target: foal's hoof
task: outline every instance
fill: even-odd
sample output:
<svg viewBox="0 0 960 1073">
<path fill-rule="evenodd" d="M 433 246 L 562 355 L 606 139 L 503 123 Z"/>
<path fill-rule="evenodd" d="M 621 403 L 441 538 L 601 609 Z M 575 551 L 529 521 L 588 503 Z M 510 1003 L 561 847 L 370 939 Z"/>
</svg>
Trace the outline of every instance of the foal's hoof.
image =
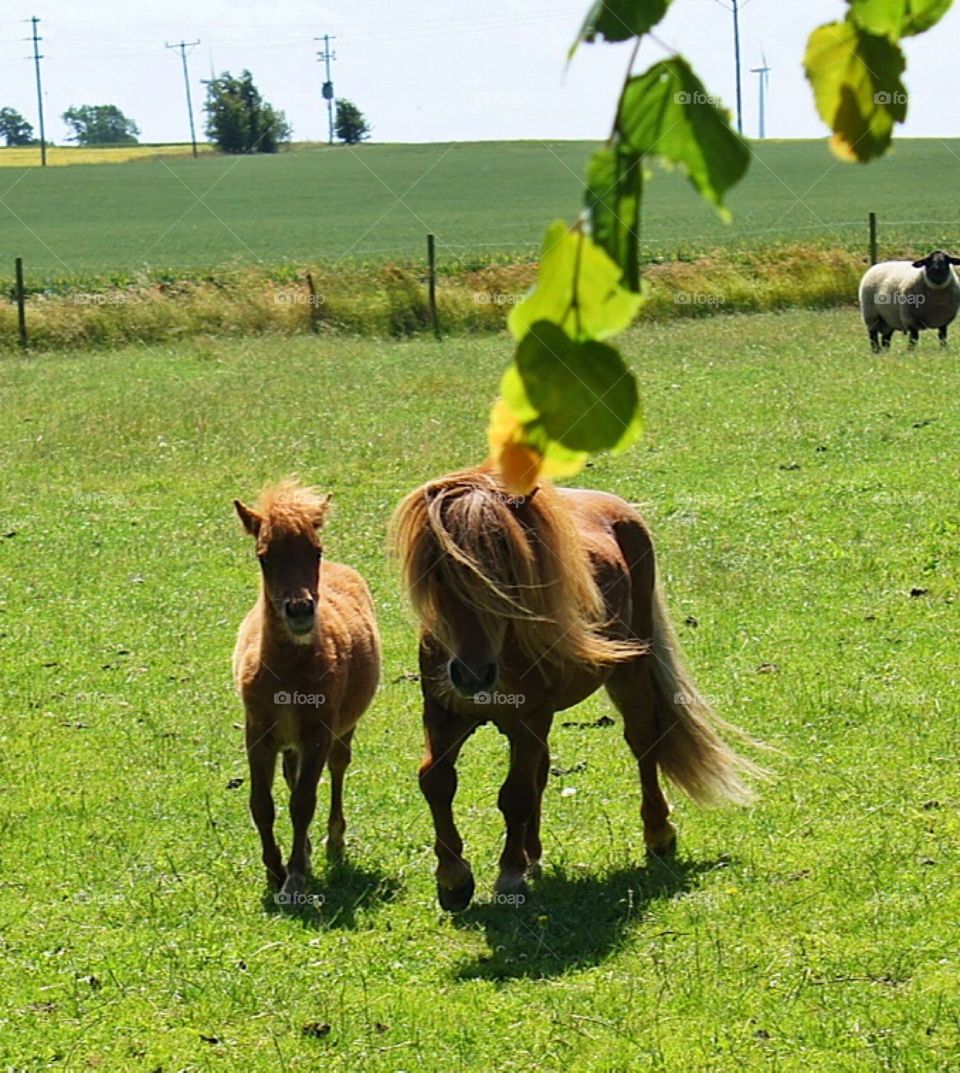
<svg viewBox="0 0 960 1073">
<path fill-rule="evenodd" d="M 448 912 L 459 912 L 465 910 L 469 905 L 473 897 L 475 889 L 475 882 L 471 873 L 465 881 L 455 888 L 448 888 L 437 882 L 437 895 L 441 908 Z"/>
<path fill-rule="evenodd" d="M 286 880 L 286 869 L 281 865 L 274 868 L 267 868 L 265 874 L 267 884 L 270 890 L 277 892 L 281 890 Z"/>
<path fill-rule="evenodd" d="M 669 837 L 655 843 L 648 843 L 646 849 L 648 858 L 655 860 L 669 859 L 675 856 L 677 847 L 677 836 L 675 831 L 671 831 Z"/>
</svg>

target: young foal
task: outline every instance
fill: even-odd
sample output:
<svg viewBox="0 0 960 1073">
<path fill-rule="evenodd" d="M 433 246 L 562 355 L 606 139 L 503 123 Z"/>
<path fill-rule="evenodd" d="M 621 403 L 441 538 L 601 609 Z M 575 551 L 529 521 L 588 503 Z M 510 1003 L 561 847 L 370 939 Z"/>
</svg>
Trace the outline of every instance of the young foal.
<svg viewBox="0 0 960 1073">
<path fill-rule="evenodd" d="M 658 767 L 697 801 L 751 799 L 741 775 L 760 771 L 734 753 L 716 732 L 727 725 L 716 717 L 685 671 L 656 581 L 652 542 L 641 517 L 623 500 L 601 492 L 561 490 L 544 483 L 525 499 L 508 496 L 493 471 L 481 467 L 431 481 L 405 498 L 394 516 L 393 537 L 411 599 L 422 623 L 420 659 L 426 745 L 419 781 L 434 818 L 439 903 L 447 910 L 464 909 L 473 895 L 474 881 L 451 810 L 457 784 L 456 761 L 462 745 L 480 724 L 492 721 L 510 741 L 510 770 L 498 796 L 507 832 L 496 887 L 498 895 L 525 892 L 525 877 L 541 859 L 540 810 L 549 771 L 548 737 L 554 713 L 578 703 L 603 685 L 623 717 L 625 737 L 638 763 L 645 842 L 650 852 L 665 854 L 674 848 L 676 834 L 658 778 Z"/>
<path fill-rule="evenodd" d="M 234 677 L 246 710 L 246 743 L 250 773 L 250 809 L 260 836 L 268 883 L 280 888 L 288 903 L 304 895 L 311 851 L 308 829 L 315 813 L 318 780 L 326 762 L 331 774 L 331 805 L 328 823 L 327 854 L 335 858 L 343 852 L 345 825 L 342 804 L 344 774 L 351 758 L 351 741 L 357 722 L 370 703 L 378 684 L 380 643 L 371 596 L 362 576 L 348 566 L 322 560 L 321 536 L 330 497 L 320 498 L 311 490 L 288 480 L 262 492 L 254 509 L 235 500 L 235 508 L 247 532 L 254 537 L 263 580 L 259 598 L 242 623 L 233 658 Z M 291 854 L 285 867 L 275 836 L 272 785 L 278 752 L 283 754 L 283 772 L 289 788 L 293 835 Z"/>
</svg>

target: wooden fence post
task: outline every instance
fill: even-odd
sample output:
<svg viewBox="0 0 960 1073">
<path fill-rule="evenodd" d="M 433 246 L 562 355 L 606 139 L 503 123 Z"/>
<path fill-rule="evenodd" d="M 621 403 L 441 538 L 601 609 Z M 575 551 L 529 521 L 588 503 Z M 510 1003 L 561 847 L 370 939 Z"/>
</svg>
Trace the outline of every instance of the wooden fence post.
<svg viewBox="0 0 960 1073">
<path fill-rule="evenodd" d="M 873 266 L 878 263 L 877 221 L 876 213 L 871 211 L 869 214 L 869 231 L 870 253 L 870 262 Z"/>
<path fill-rule="evenodd" d="M 18 313 L 19 342 L 22 349 L 26 349 L 28 345 L 25 305 L 25 292 L 23 274 L 23 265 L 22 258 L 18 257 L 15 260 L 16 297 Z"/>
<path fill-rule="evenodd" d="M 428 289 L 430 316 L 435 336 L 439 341 L 441 337 L 436 298 L 436 265 L 435 238 L 434 234 L 427 234 L 428 267 Z"/>
</svg>

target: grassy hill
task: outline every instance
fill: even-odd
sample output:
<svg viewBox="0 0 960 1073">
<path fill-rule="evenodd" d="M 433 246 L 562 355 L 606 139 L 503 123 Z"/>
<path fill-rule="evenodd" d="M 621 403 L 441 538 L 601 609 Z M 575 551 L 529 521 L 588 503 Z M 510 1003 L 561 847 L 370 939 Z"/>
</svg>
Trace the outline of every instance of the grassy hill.
<svg viewBox="0 0 960 1073">
<path fill-rule="evenodd" d="M 582 142 L 494 142 L 414 145 L 367 145 L 358 149 L 310 147 L 272 157 L 159 157 L 93 167 L 3 168 L 0 225 L 5 259 L 23 255 L 29 277 L 129 276 L 144 270 L 188 275 L 224 265 L 421 260 L 428 230 L 437 234 L 441 264 L 476 263 L 535 254 L 545 224 L 557 217 L 573 218 L 580 204 L 584 164 L 592 146 Z M 864 168 L 836 162 L 823 141 L 754 143 L 755 159 L 746 180 L 730 199 L 736 220 L 729 227 L 699 201 L 681 174 L 658 171 L 648 186 L 642 253 L 649 259 L 700 256 L 721 245 L 748 248 L 783 242 L 808 241 L 821 246 L 866 249 L 866 213 L 879 213 L 882 248 L 920 248 L 960 243 L 960 140 L 902 140 L 889 158 Z M 2 264 L 0 280 L 8 281 L 13 267 Z"/>
</svg>

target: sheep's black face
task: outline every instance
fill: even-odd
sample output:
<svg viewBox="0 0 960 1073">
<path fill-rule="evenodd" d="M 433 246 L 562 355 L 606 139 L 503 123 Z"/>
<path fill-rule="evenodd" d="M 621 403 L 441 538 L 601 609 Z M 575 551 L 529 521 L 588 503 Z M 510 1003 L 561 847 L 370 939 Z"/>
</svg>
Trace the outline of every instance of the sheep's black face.
<svg viewBox="0 0 960 1073">
<path fill-rule="evenodd" d="M 925 275 L 930 284 L 940 287 L 947 283 L 950 278 L 952 265 L 960 264 L 960 258 L 952 257 L 942 251 L 938 250 L 933 252 L 923 259 L 914 263 L 914 267 L 925 269 Z"/>
</svg>

